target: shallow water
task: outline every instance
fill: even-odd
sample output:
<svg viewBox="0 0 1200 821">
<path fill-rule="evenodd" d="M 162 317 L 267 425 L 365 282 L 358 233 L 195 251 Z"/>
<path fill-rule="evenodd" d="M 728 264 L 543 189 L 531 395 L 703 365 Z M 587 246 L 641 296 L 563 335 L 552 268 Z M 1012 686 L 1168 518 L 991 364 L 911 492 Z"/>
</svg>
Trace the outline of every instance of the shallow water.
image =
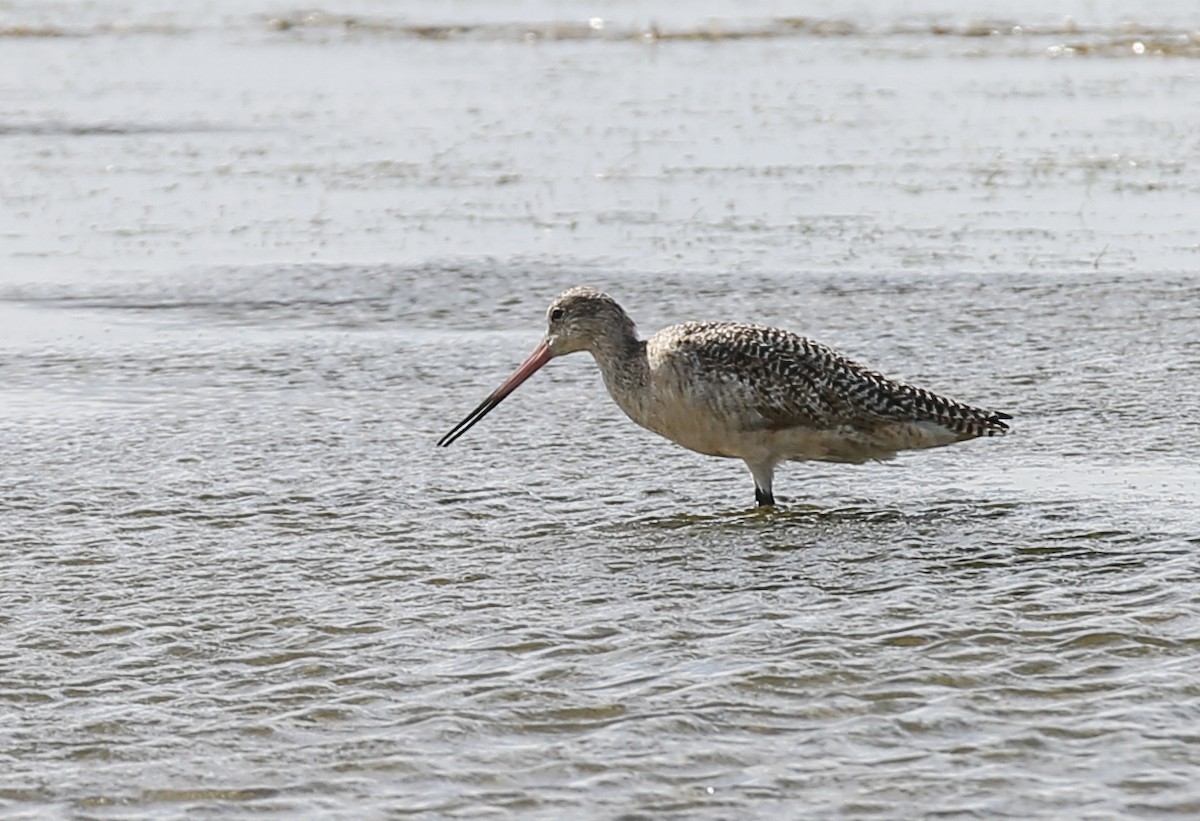
<svg viewBox="0 0 1200 821">
<path fill-rule="evenodd" d="M 0 17 L 0 150 L 5 153 L 0 250 L 0 556 L 0 809 L 6 817 L 136 818 L 260 814 L 306 817 L 1188 818 L 1200 813 L 1200 338 L 1195 199 L 1200 182 L 1194 10 L 1083 5 L 1067 20 L 1018 4 L 1007 21 L 930 4 L 899 14 L 814 5 L 748 15 L 731 5 L 448 4 L 433 18 L 419 6 L 367 3 L 309 12 L 223 3 L 207 16 L 148 1 L 114 12 L 75 3 L 9 4 Z M 611 290 L 648 332 L 681 319 L 750 319 L 807 333 L 895 376 L 1015 415 L 1014 434 L 862 467 L 790 464 L 778 471 L 779 511 L 758 511 L 744 466 L 691 454 L 632 426 L 608 400 L 589 357 L 558 359 L 449 450 L 432 444 L 533 349 L 552 295 L 579 281 Z"/>
</svg>

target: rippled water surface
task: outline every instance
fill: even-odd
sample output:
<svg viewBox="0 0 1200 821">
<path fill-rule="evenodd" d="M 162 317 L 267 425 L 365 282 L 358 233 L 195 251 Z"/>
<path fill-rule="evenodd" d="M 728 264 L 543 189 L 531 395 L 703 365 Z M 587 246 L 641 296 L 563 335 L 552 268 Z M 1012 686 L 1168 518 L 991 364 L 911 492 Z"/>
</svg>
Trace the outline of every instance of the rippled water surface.
<svg viewBox="0 0 1200 821">
<path fill-rule="evenodd" d="M 1191 4 L 1083 4 L 1053 14 L 1019 2 L 1002 19 L 969 5 L 511 3 L 356 3 L 312 9 L 226 2 L 195 9 L 147 0 L 123 5 L 15 2 L 0 7 L 0 449 L 0 815 L 16 818 L 151 818 L 260 815 L 323 818 L 1196 818 L 1200 809 L 1200 239 L 1199 18 Z M 1014 434 L 866 466 L 783 465 L 775 481 L 781 509 L 759 512 L 744 465 L 691 454 L 632 426 L 610 402 L 587 355 L 557 360 L 449 450 L 432 445 L 534 347 L 549 299 L 580 281 L 612 291 L 647 332 L 682 319 L 748 319 L 805 332 L 898 377 L 1014 415 Z"/>
</svg>

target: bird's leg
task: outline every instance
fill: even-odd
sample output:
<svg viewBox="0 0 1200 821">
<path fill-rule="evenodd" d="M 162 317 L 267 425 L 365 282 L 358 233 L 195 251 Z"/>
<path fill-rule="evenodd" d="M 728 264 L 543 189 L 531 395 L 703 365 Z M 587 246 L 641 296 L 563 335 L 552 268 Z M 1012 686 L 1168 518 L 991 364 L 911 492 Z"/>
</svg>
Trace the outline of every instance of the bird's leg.
<svg viewBox="0 0 1200 821">
<path fill-rule="evenodd" d="M 775 502 L 772 490 L 774 462 L 751 462 L 746 459 L 746 463 L 754 478 L 756 502 L 759 507 L 774 506 Z"/>
</svg>

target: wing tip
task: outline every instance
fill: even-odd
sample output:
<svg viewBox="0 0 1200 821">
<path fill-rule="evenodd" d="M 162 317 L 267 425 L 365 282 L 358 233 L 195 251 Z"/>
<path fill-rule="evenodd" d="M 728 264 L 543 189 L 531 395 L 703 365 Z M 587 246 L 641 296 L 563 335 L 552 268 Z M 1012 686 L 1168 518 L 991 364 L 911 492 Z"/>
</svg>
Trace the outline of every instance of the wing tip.
<svg viewBox="0 0 1200 821">
<path fill-rule="evenodd" d="M 1008 421 L 1013 419 L 1012 415 L 1004 412 L 992 411 L 983 411 L 984 415 L 983 422 L 985 426 L 982 434 L 990 436 L 1004 435 L 1009 432 L 1010 428 Z"/>
</svg>

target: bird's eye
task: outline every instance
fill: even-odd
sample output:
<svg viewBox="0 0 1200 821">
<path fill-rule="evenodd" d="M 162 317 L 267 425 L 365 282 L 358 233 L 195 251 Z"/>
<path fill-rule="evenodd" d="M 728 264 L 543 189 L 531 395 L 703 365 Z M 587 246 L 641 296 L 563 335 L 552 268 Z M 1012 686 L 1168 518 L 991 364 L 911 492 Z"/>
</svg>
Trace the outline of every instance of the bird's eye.
<svg viewBox="0 0 1200 821">
<path fill-rule="evenodd" d="M 550 311 L 549 315 L 550 321 L 558 321 L 562 319 L 565 315 L 564 309 L 560 308 L 555 308 Z"/>
</svg>

